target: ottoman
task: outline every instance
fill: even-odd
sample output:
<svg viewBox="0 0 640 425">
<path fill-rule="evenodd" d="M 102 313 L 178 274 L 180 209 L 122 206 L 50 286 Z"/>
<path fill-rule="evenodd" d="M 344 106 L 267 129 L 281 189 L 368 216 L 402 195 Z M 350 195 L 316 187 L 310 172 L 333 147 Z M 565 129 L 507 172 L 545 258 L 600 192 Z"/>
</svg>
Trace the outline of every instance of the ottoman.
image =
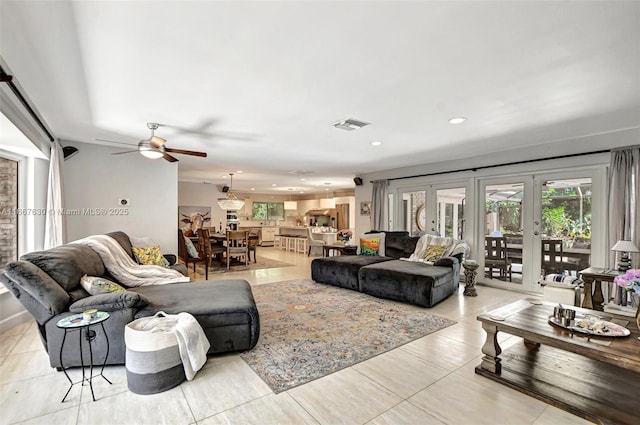
<svg viewBox="0 0 640 425">
<path fill-rule="evenodd" d="M 260 324 L 258 311 L 252 294 L 250 285 L 246 280 L 238 279 L 198 281 L 173 285 L 160 285 L 135 288 L 130 289 L 146 297 L 150 302 L 147 306 L 142 308 L 136 313 L 135 318 L 151 316 L 160 311 L 170 314 L 177 314 L 181 312 L 187 312 L 194 316 L 202 328 L 210 344 L 208 354 L 252 349 L 257 343 L 260 331 Z"/>
<path fill-rule="evenodd" d="M 359 290 L 358 277 L 359 270 L 364 266 L 389 261 L 393 259 L 389 257 L 354 255 L 338 256 L 313 259 L 311 266 L 311 276 L 314 281 L 353 290 Z"/>
<path fill-rule="evenodd" d="M 457 291 L 458 287 L 452 267 L 438 266 L 431 266 L 416 262 L 394 260 L 362 267 L 359 271 L 359 290 L 364 293 L 383 298 L 406 302 L 425 307 L 431 307 Z"/>
</svg>

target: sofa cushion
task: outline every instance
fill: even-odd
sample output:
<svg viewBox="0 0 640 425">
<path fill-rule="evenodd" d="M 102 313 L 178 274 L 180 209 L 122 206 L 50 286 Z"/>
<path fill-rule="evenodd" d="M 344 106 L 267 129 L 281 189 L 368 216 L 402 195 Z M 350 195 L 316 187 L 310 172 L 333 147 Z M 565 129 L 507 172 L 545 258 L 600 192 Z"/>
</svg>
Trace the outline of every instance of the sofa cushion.
<svg viewBox="0 0 640 425">
<path fill-rule="evenodd" d="M 32 263 L 25 261 L 19 261 L 8 264 L 3 272 L 11 281 L 32 298 L 32 300 L 21 299 L 22 303 L 34 316 L 39 323 L 48 318 L 52 315 L 56 315 L 66 310 L 70 300 L 69 294 L 63 288 L 41 269 Z M 15 296 L 19 299 L 22 298 L 22 294 L 13 290 Z"/>
<path fill-rule="evenodd" d="M 97 253 L 89 247 L 84 245 L 71 243 L 46 250 L 29 253 L 22 256 L 21 259 L 33 263 L 57 282 L 62 288 L 68 292 L 72 291 L 80 287 L 80 280 L 83 275 L 101 276 L 105 274 L 104 264 Z"/>
<path fill-rule="evenodd" d="M 235 279 L 203 281 L 133 288 L 134 291 L 146 297 L 151 302 L 136 313 L 135 318 L 150 316 L 160 311 L 170 314 L 176 314 L 182 312 L 188 312 L 194 316 L 202 327 L 211 345 L 209 353 L 253 348 L 257 342 L 259 335 L 259 315 L 249 283 L 245 280 Z"/>
<path fill-rule="evenodd" d="M 317 258 L 312 261 L 311 268 L 311 276 L 314 281 L 354 290 L 358 290 L 358 272 L 362 266 L 393 260 L 390 257 L 342 255 L 333 257 Z"/>
<path fill-rule="evenodd" d="M 130 308 L 137 308 L 145 306 L 149 303 L 147 299 L 139 294 L 131 291 L 122 291 L 124 292 L 107 293 L 99 294 L 86 297 L 74 303 L 69 307 L 69 311 L 75 313 L 82 312 L 87 309 L 94 308 L 100 311 L 105 311 L 110 312 Z"/>
<path fill-rule="evenodd" d="M 106 234 L 106 235 L 111 237 L 117 241 L 134 261 L 135 259 L 132 249 L 132 245 L 128 235 L 120 230 L 115 232 L 111 232 Z"/>
<path fill-rule="evenodd" d="M 449 267 L 434 266 L 416 262 L 394 260 L 362 267 L 359 272 L 359 290 L 364 293 L 383 298 L 407 302 L 426 307 L 430 307 L 453 293 L 456 289 L 454 269 Z"/>
</svg>

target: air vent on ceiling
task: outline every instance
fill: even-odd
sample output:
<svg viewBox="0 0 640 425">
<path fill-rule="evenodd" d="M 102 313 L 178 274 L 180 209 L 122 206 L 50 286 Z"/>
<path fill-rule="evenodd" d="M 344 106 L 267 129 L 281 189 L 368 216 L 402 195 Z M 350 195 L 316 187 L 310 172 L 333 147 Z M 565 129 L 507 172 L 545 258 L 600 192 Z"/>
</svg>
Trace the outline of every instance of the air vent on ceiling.
<svg viewBox="0 0 640 425">
<path fill-rule="evenodd" d="M 305 170 L 294 170 L 288 172 L 289 174 L 300 175 L 305 175 L 314 173 L 313 171 Z"/>
<path fill-rule="evenodd" d="M 345 130 L 350 131 L 356 130 L 370 124 L 366 122 L 358 120 L 351 118 L 339 121 L 333 124 L 334 127 Z"/>
</svg>

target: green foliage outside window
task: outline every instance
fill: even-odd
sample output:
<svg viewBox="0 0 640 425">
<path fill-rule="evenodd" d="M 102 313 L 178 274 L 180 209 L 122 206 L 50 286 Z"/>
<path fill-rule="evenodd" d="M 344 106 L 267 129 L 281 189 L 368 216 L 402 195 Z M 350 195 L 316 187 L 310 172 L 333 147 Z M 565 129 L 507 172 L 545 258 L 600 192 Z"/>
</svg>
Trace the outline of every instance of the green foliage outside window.
<svg viewBox="0 0 640 425">
<path fill-rule="evenodd" d="M 284 202 L 253 202 L 252 211 L 252 220 L 284 220 Z"/>
</svg>

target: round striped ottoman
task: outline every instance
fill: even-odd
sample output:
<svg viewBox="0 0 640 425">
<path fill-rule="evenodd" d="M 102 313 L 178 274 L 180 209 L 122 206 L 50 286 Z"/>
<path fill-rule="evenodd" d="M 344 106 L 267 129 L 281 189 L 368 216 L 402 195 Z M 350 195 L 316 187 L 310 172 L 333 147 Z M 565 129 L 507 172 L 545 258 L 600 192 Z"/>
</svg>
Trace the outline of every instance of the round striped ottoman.
<svg viewBox="0 0 640 425">
<path fill-rule="evenodd" d="M 128 389 L 137 394 L 147 395 L 162 392 L 177 386 L 186 379 L 185 373 L 180 354 L 176 336 L 172 331 L 159 330 L 156 325 L 152 332 L 148 327 L 152 320 L 157 325 L 159 318 L 158 315 L 134 320 L 125 326 L 125 338 L 126 352 L 125 363 Z"/>
</svg>

